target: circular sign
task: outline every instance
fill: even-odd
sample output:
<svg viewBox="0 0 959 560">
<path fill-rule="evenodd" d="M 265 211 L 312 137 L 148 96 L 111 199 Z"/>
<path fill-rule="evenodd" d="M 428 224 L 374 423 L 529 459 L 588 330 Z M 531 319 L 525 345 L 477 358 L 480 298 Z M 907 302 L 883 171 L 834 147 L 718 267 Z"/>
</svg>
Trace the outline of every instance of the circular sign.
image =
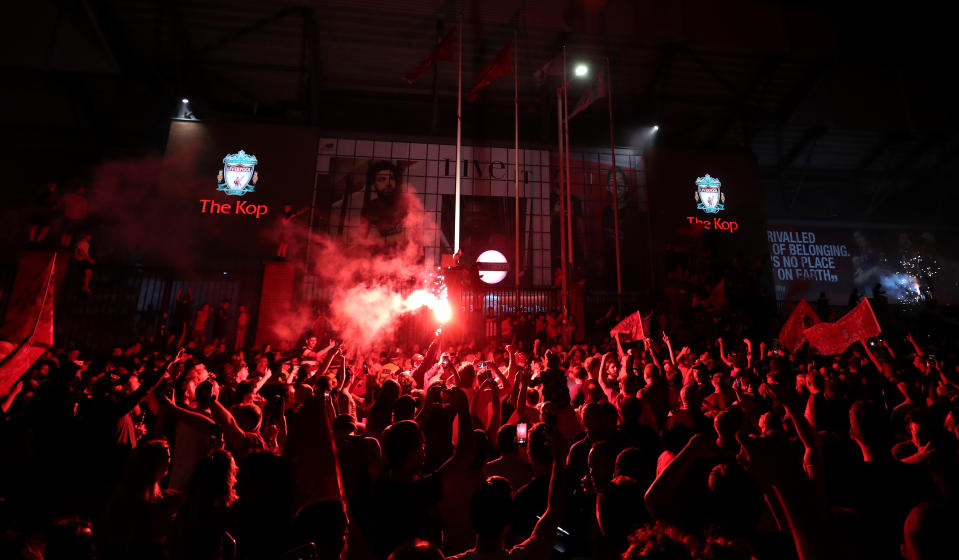
<svg viewBox="0 0 959 560">
<path fill-rule="evenodd" d="M 501 253 L 494 250 L 488 250 L 479 255 L 476 262 L 479 266 L 479 277 L 484 283 L 491 284 L 496 284 L 502 281 L 506 277 L 508 269 L 507 258 Z"/>
</svg>

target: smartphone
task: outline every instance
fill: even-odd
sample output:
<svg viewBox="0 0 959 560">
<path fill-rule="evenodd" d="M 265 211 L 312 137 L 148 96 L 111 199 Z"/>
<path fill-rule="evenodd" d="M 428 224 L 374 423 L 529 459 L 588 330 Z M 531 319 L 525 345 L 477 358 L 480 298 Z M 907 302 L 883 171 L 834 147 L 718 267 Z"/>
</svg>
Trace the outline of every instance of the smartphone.
<svg viewBox="0 0 959 560">
<path fill-rule="evenodd" d="M 516 443 L 520 445 L 525 445 L 527 442 L 528 427 L 528 423 L 522 422 L 517 424 L 516 429 Z"/>
</svg>

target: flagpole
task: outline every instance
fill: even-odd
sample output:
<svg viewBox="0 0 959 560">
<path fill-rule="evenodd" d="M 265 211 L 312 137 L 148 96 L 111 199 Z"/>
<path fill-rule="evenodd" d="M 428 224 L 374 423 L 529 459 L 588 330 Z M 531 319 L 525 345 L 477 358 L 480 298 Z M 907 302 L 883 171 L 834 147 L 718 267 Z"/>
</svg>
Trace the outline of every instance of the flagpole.
<svg viewBox="0 0 959 560">
<path fill-rule="evenodd" d="M 561 271 L 561 307 L 564 319 L 567 315 L 567 297 L 566 242 L 567 240 L 565 228 L 566 222 L 565 211 L 566 207 L 564 190 L 565 186 L 564 175 L 564 158 L 563 129 L 562 99 L 560 89 L 557 89 L 556 96 L 557 100 L 558 148 L 558 164 L 557 166 L 559 174 L 558 180 L 560 209 L 559 217 L 561 250 L 561 257 L 560 261 Z"/>
<path fill-rule="evenodd" d="M 438 93 L 438 60 L 433 62 L 432 99 L 432 109 L 431 134 L 437 136 L 438 126 L 439 95 Z M 442 41 L 443 35 L 443 20 L 438 18 L 436 26 L 436 47 L 434 47 L 434 52 L 438 48 Z"/>
<path fill-rule="evenodd" d="M 518 30 L 514 29 L 513 53 L 514 57 L 514 169 L 515 220 L 514 235 L 514 276 L 516 291 L 516 305 L 517 311 L 519 306 L 519 297 L 520 275 L 522 261 L 520 253 L 520 183 L 519 178 L 520 174 L 519 167 L 519 119 L 518 112 L 519 108 L 518 97 Z"/>
<path fill-rule="evenodd" d="M 454 242 L 453 255 L 457 254 L 460 249 L 460 224 L 461 202 L 461 142 L 462 120 L 462 38 L 463 32 L 462 19 L 462 13 L 459 13 L 457 33 L 458 37 L 458 87 L 457 110 L 457 129 L 455 157 L 456 158 L 455 181 L 455 205 L 454 228 Z"/>
<path fill-rule="evenodd" d="M 618 207 L 619 198 L 618 195 L 618 184 L 616 168 L 615 142 L 614 137 L 613 102 L 613 96 L 611 86 L 611 75 L 609 62 L 609 58 L 606 57 L 607 98 L 608 102 L 611 163 L 610 177 L 612 180 L 613 195 L 614 237 L 617 290 L 617 304 L 621 314 L 622 296 L 620 237 Z"/>
<path fill-rule="evenodd" d="M 570 154 L 569 131 L 568 96 L 568 83 L 566 74 L 568 66 L 566 52 L 566 47 L 564 44 L 563 49 L 564 65 L 563 63 L 564 72 L 563 103 L 565 146 L 565 164 L 567 224 L 566 228 L 568 240 L 567 245 L 569 265 L 574 265 L 573 252 L 572 215 L 573 211 L 571 204 L 570 173 Z"/>
</svg>

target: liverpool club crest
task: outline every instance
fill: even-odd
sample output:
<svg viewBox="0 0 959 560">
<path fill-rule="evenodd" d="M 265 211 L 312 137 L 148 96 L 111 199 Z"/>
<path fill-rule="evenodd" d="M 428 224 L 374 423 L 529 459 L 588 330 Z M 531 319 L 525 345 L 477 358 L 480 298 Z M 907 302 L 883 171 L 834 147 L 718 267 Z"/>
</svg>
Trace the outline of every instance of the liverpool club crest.
<svg viewBox="0 0 959 560">
<path fill-rule="evenodd" d="M 223 167 L 219 172 L 217 178 L 218 190 L 233 196 L 241 196 L 254 190 L 258 177 L 255 167 L 258 162 L 256 157 L 241 150 L 237 153 L 226 155 L 223 159 Z"/>
<path fill-rule="evenodd" d="M 721 183 L 719 179 L 712 177 L 707 173 L 704 177 L 698 177 L 695 182 L 697 189 L 695 196 L 697 203 L 697 208 L 707 213 L 717 213 L 724 209 L 725 197 L 721 190 Z"/>
</svg>

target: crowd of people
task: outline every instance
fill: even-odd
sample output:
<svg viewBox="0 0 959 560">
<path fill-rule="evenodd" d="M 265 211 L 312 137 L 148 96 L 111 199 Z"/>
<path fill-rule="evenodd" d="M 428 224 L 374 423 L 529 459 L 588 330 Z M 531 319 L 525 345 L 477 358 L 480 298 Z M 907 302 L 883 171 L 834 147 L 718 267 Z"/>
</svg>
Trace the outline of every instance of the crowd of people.
<svg viewBox="0 0 959 560">
<path fill-rule="evenodd" d="M 770 341 L 744 339 L 723 321 L 711 322 L 719 337 L 689 328 L 669 336 L 668 322 L 653 320 L 646 339 L 626 340 L 593 330 L 590 344 L 577 344 L 544 314 L 490 325 L 476 343 L 446 340 L 442 331 L 421 346 L 365 348 L 307 333 L 296 345 L 248 348 L 223 339 L 225 326 L 199 329 L 184 311 L 171 319 L 177 335 L 141 341 L 100 355 L 73 348 L 51 348 L 0 402 L 0 558 L 388 559 L 613 558 L 688 559 L 955 558 L 957 443 L 959 432 L 959 364 L 948 343 L 920 336 L 854 346 L 839 356 L 821 356 L 807 346 L 789 354 Z"/>
</svg>

